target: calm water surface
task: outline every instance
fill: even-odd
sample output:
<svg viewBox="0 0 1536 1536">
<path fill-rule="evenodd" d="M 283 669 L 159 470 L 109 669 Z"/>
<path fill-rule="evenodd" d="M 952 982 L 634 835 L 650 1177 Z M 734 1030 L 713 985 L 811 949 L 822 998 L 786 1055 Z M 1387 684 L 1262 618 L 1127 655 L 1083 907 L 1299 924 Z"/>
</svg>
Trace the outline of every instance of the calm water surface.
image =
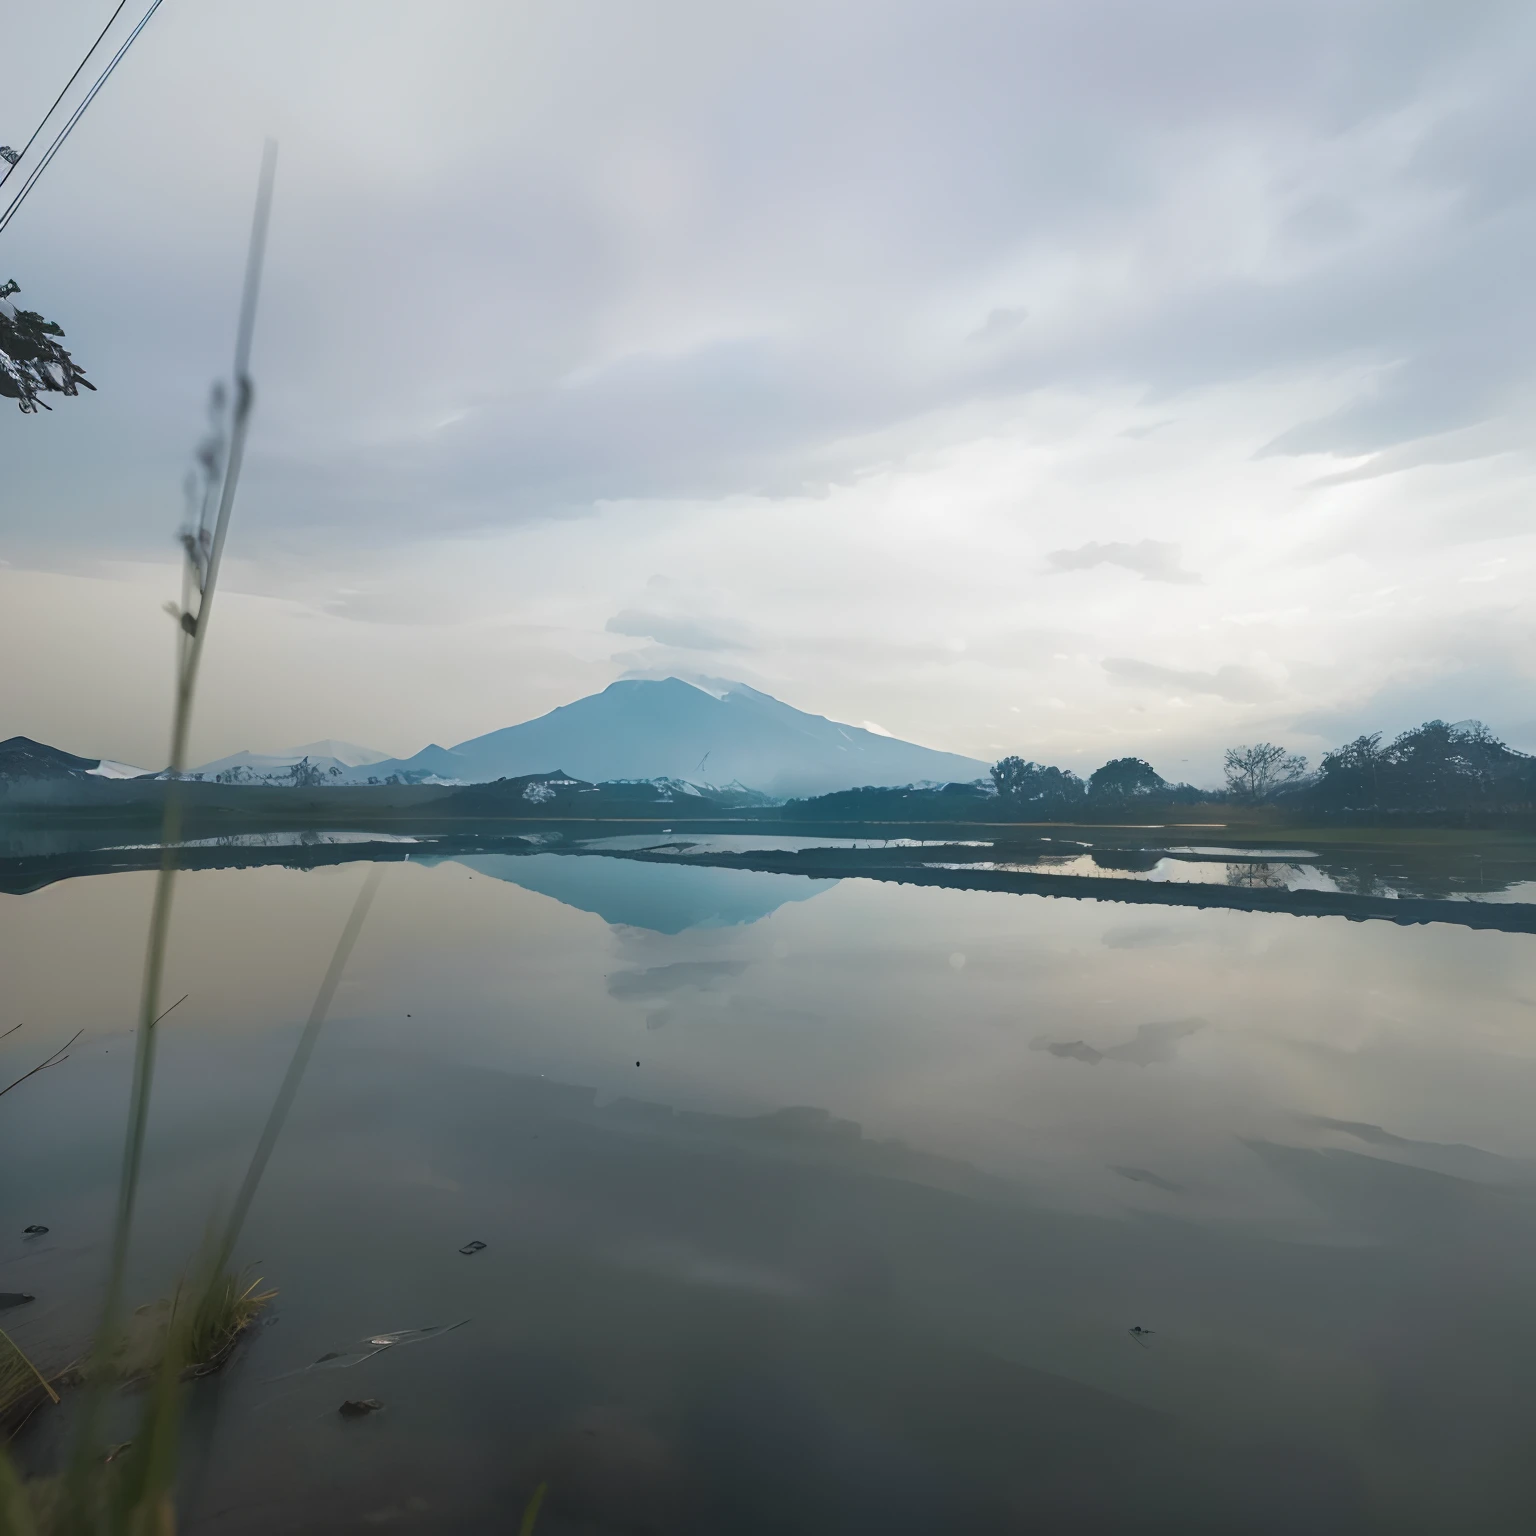
<svg viewBox="0 0 1536 1536">
<path fill-rule="evenodd" d="M 194 1399 L 187 1460 L 189 1528 L 212 1532 L 512 1529 L 530 1492 L 549 1482 L 539 1532 L 1529 1531 L 1536 1518 L 1536 957 L 1528 936 L 1278 915 L 1152 908 L 545 854 L 391 865 L 246 1232 L 245 1253 L 280 1294 L 269 1321 Z M 0 1028 L 6 1081 L 84 1026 L 71 1058 L 0 1100 L 0 1287 L 36 1294 L 5 1326 L 50 1365 L 79 1354 L 97 1293 L 126 1099 L 131 1017 L 152 878 L 125 873 L 0 898 Z M 167 998 L 189 997 L 164 1024 L 134 1294 L 161 1295 L 242 1170 L 366 867 L 274 868 L 181 876 Z M 455 1330 L 330 1369 L 305 1369 L 327 1352 L 360 1357 L 371 1335 L 464 1323 Z M 377 1396 L 383 1413 L 344 1423 L 338 1403 Z M 42 1425 L 27 1453 L 45 1463 L 57 1431 Z"/>
</svg>

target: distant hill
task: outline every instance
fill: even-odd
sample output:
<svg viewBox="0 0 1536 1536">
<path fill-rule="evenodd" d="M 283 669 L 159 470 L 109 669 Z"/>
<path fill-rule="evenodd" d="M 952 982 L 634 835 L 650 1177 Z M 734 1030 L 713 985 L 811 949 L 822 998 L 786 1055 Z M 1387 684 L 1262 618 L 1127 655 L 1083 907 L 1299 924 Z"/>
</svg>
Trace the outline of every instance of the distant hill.
<svg viewBox="0 0 1536 1536">
<path fill-rule="evenodd" d="M 82 777 L 98 767 L 100 760 L 80 757 L 23 736 L 16 736 L 0 742 L 0 780 L 32 780 Z"/>
<path fill-rule="evenodd" d="M 745 786 L 778 797 L 815 795 L 862 786 L 972 780 L 987 774 L 986 762 L 931 749 L 798 710 L 741 683 L 721 683 L 717 692 L 671 677 L 663 680 L 626 680 L 535 719 L 445 748 L 433 744 L 413 757 L 373 763 L 350 774 L 350 782 L 385 781 L 393 774 L 406 781 L 452 780 L 473 783 L 551 773 L 557 765 L 576 778 L 590 782 L 667 779 L 699 786 Z"/>
<path fill-rule="evenodd" d="M 241 751 L 188 770 L 192 775 L 217 782 L 233 783 L 304 784 L 310 786 L 320 782 L 354 781 L 351 771 L 386 760 L 387 754 L 351 743 L 327 739 L 269 754 Z M 300 764 L 305 766 L 296 774 L 294 770 Z"/>
</svg>

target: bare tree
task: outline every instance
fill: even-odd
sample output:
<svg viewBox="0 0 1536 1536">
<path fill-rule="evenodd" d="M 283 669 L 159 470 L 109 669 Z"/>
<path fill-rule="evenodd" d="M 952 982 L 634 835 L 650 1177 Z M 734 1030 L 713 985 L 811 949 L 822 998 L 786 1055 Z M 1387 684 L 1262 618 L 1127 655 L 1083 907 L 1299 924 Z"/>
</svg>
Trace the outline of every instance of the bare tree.
<svg viewBox="0 0 1536 1536">
<path fill-rule="evenodd" d="M 1288 752 L 1282 747 L 1266 741 L 1249 746 L 1228 748 L 1224 760 L 1224 771 L 1228 791 L 1239 798 L 1256 802 L 1267 800 L 1279 789 L 1300 779 L 1306 770 L 1307 762 L 1304 756 Z"/>
</svg>

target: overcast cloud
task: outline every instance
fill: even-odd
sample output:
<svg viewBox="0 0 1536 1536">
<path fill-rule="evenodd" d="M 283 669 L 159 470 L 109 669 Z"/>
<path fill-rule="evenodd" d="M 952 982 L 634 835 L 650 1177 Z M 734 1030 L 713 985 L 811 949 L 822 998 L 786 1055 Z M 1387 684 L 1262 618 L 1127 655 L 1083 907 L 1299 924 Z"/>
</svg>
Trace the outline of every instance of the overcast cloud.
<svg viewBox="0 0 1536 1536">
<path fill-rule="evenodd" d="M 1112 565 L 1136 572 L 1145 579 L 1180 584 L 1198 583 L 1200 577 L 1180 567 L 1178 546 L 1147 539 L 1134 543 L 1114 542 L 1103 544 L 1092 541 L 1078 548 L 1052 551 L 1047 557 L 1049 566 L 1059 572 L 1087 570 L 1104 565 Z"/>
<path fill-rule="evenodd" d="M 178 491 L 210 379 L 226 365 L 260 140 L 280 139 L 278 194 L 256 353 L 259 406 L 195 750 L 202 757 L 336 735 L 401 753 L 497 728 L 633 673 L 700 670 L 740 677 L 793 704 L 983 758 L 1008 750 L 1081 767 L 1136 751 L 1170 774 L 1211 778 L 1224 745 L 1266 735 L 1311 754 L 1357 731 L 1474 714 L 1534 749 L 1530 521 L 1536 308 L 1529 277 L 1536 212 L 1536 11 L 1522 3 L 1064 0 L 1059 4 L 512 4 L 166 2 L 0 243 L 0 274 L 63 327 L 99 391 L 39 419 L 0 414 L 0 729 L 144 763 L 163 758 Z M 20 145 L 111 7 L 60 0 L 2 10 L 8 68 L 0 140 Z"/>
</svg>

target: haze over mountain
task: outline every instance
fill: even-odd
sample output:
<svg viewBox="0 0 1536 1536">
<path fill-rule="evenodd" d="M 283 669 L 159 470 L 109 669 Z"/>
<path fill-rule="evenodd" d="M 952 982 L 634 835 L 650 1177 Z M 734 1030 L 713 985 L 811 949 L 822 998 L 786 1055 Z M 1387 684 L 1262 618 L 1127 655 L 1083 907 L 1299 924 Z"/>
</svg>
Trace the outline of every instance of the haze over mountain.
<svg viewBox="0 0 1536 1536">
<path fill-rule="evenodd" d="M 802 796 L 861 786 L 975 779 L 988 771 L 980 760 L 934 750 L 800 711 L 746 685 L 724 681 L 701 686 L 673 677 L 660 680 L 625 680 L 527 722 L 483 735 L 446 750 L 435 744 L 409 758 L 374 762 L 347 775 L 351 783 L 397 775 L 477 782 L 559 770 L 589 781 L 671 778 L 697 784 L 738 784 L 777 796 Z"/>
</svg>

